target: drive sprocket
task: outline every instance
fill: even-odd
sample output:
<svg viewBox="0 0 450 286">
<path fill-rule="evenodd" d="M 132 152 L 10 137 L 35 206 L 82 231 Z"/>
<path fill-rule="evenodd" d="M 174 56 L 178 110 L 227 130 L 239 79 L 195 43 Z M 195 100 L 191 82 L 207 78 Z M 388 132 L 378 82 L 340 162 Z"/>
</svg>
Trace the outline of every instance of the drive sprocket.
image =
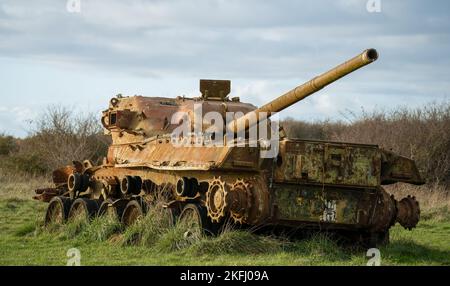
<svg viewBox="0 0 450 286">
<path fill-rule="evenodd" d="M 235 183 L 232 186 L 230 192 L 234 202 L 231 202 L 230 215 L 233 219 L 235 223 L 242 224 L 246 222 L 248 216 L 248 212 L 251 207 L 251 197 L 252 195 L 251 190 L 252 186 L 250 182 L 247 182 L 242 179 L 237 179 Z"/>
<path fill-rule="evenodd" d="M 206 204 L 208 216 L 210 217 L 213 222 L 219 222 L 226 214 L 228 212 L 229 206 L 227 203 L 227 198 L 226 198 L 229 193 L 229 187 L 225 182 L 221 180 L 221 177 L 214 177 L 209 183 L 209 187 L 206 196 Z"/>
</svg>

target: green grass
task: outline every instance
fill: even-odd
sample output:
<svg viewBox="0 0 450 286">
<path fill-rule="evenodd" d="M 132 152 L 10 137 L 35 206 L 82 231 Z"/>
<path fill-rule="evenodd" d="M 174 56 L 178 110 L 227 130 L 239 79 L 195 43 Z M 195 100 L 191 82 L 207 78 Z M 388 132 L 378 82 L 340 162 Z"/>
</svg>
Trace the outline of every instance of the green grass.
<svg viewBox="0 0 450 286">
<path fill-rule="evenodd" d="M 136 226 L 125 230 L 116 222 L 110 219 L 96 219 L 89 224 L 81 223 L 74 223 L 59 227 L 42 228 L 42 220 L 46 204 L 26 199 L 9 198 L 0 200 L 0 265 L 65 265 L 67 261 L 67 250 L 73 247 L 80 249 L 82 265 L 365 265 L 368 259 L 364 250 L 342 248 L 333 241 L 322 235 L 318 235 L 309 239 L 294 242 L 283 239 L 256 235 L 243 231 L 227 231 L 218 237 L 207 237 L 199 240 L 186 242 L 178 228 L 163 228 L 161 220 L 151 219 L 151 215 Z M 417 228 L 411 232 L 404 230 L 398 225 L 391 230 L 391 244 L 381 248 L 382 265 L 450 265 L 450 223 L 448 214 L 439 214 L 420 222 Z"/>
</svg>

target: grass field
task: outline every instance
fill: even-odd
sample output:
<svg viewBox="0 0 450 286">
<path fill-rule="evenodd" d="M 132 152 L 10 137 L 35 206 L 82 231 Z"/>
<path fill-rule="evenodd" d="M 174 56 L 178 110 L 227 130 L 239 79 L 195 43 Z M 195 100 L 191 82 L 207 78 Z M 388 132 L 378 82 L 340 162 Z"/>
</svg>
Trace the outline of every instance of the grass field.
<svg viewBox="0 0 450 286">
<path fill-rule="evenodd" d="M 149 219 L 143 221 L 141 225 L 125 230 L 117 223 L 109 219 L 97 219 L 90 224 L 72 224 L 57 228 L 44 229 L 41 225 L 47 204 L 31 200 L 32 190 L 46 182 L 36 178 L 18 182 L 17 178 L 8 178 L 2 177 L 0 183 L 0 265 L 67 265 L 67 251 L 74 247 L 80 249 L 82 265 L 362 265 L 366 265 L 368 258 L 364 249 L 343 248 L 323 235 L 300 241 L 288 241 L 284 239 L 256 235 L 242 231 L 229 231 L 215 238 L 205 238 L 187 243 L 183 243 L 182 236 L 176 228 L 168 231 L 157 225 Z M 391 244 L 381 248 L 381 265 L 450 265 L 450 212 L 447 194 L 434 195 L 430 193 L 419 197 L 425 209 L 418 227 L 410 232 L 398 226 L 393 227 L 391 234 Z"/>
</svg>

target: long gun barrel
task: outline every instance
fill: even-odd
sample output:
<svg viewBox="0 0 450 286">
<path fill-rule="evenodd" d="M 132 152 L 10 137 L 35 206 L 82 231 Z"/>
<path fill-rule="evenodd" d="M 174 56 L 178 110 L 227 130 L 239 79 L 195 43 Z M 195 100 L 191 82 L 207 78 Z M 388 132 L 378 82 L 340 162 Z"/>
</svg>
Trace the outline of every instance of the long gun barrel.
<svg viewBox="0 0 450 286">
<path fill-rule="evenodd" d="M 270 116 L 271 114 L 282 110 L 303 99 L 344 76 L 374 61 L 378 58 L 378 52 L 374 49 L 367 49 L 360 54 L 353 58 L 320 75 L 280 96 L 272 101 L 253 111 L 248 113 L 241 117 L 232 121 L 228 125 L 228 129 L 236 133 L 247 129 L 258 122 L 258 120 L 263 120 Z M 261 112 L 265 112 L 267 116 L 261 117 L 259 116 Z"/>
</svg>

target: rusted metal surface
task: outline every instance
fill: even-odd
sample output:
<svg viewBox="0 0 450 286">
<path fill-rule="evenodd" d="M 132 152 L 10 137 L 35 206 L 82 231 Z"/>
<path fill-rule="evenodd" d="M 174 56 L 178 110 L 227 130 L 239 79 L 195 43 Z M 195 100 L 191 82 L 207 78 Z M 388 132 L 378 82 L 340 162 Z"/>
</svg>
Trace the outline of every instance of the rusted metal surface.
<svg viewBox="0 0 450 286">
<path fill-rule="evenodd" d="M 280 143 L 280 153 L 277 159 L 279 167 L 275 171 L 275 181 L 280 182 L 299 182 L 311 184 L 344 185 L 358 187 L 377 187 L 380 183 L 381 161 L 381 155 L 376 145 L 361 145 L 346 143 L 332 143 L 316 141 L 285 140 Z"/>
<path fill-rule="evenodd" d="M 259 176 L 255 176 L 244 179 L 240 178 L 233 180 L 228 177 L 223 178 L 219 177 L 215 177 L 209 183 L 209 187 L 206 193 L 206 205 L 209 215 L 214 222 L 220 222 L 225 217 L 229 215 L 235 223 L 244 224 L 257 224 L 262 223 L 270 217 L 270 196 L 265 179 Z"/>
<path fill-rule="evenodd" d="M 385 238 L 390 227 L 397 222 L 409 230 L 419 221 L 420 211 L 417 201 L 411 197 L 397 200 L 383 189 L 381 185 L 399 182 L 421 184 L 422 180 L 413 161 L 381 149 L 374 145 L 306 140 L 283 138 L 279 143 L 279 154 L 273 158 L 261 158 L 262 144 L 250 145 L 247 139 L 245 146 L 211 146 L 197 145 L 190 135 L 184 135 L 185 146 L 174 146 L 170 134 L 181 122 L 172 122 L 172 116 L 178 112 L 185 112 L 190 120 L 194 122 L 194 106 L 201 107 L 202 115 L 212 111 L 218 112 L 225 120 L 226 112 L 241 112 L 247 115 L 229 123 L 229 130 L 239 131 L 252 125 L 247 120 L 252 112 L 278 112 L 295 103 L 351 72 L 376 60 L 378 53 L 371 49 L 298 87 L 257 109 L 253 104 L 239 102 L 238 98 L 229 99 L 230 81 L 202 80 L 200 84 L 201 96 L 196 98 L 177 97 L 173 98 L 135 96 L 129 97 L 118 96 L 110 100 L 109 107 L 103 113 L 101 121 L 107 134 L 112 137 L 112 143 L 102 164 L 95 166 L 90 161 L 75 162 L 70 166 L 60 168 L 53 173 L 55 188 L 37 190 L 35 198 L 44 201 L 61 197 L 65 199 L 53 199 L 52 209 L 58 209 L 57 216 L 48 211 L 47 218 L 61 221 L 68 215 L 71 204 L 78 198 L 83 198 L 88 205 L 99 206 L 99 212 L 111 209 L 118 216 L 125 212 L 123 223 L 130 224 L 135 217 L 130 210 L 134 207 L 162 203 L 175 218 L 181 213 L 194 210 L 201 220 L 198 224 L 209 230 L 216 229 L 227 220 L 245 226 L 266 225 L 350 231 L 359 235 L 363 233 Z M 205 123 L 201 131 L 205 131 L 209 123 Z"/>
<path fill-rule="evenodd" d="M 62 194 L 61 190 L 54 188 L 44 188 L 42 189 L 36 189 L 35 191 L 36 195 L 32 197 L 34 198 L 33 199 L 45 202 L 48 202 L 54 197 Z"/>
<path fill-rule="evenodd" d="M 227 80 L 211 80 L 201 79 L 200 82 L 200 91 L 202 95 L 202 98 L 206 100 L 219 100 L 223 101 L 228 95 L 230 93 L 231 87 L 231 81 Z"/>
<path fill-rule="evenodd" d="M 392 152 L 384 150 L 381 150 L 382 158 L 382 163 L 383 167 L 381 177 L 381 184 L 390 184 L 398 182 L 403 182 L 418 185 L 424 184 L 424 181 L 421 177 L 416 165 L 414 161 L 408 158 L 395 154 Z"/>
<path fill-rule="evenodd" d="M 184 169 L 193 170 L 197 169 L 202 170 L 207 170 L 223 162 L 230 151 L 230 147 L 201 148 L 194 146 L 182 146 L 175 148 L 169 139 L 157 139 L 140 145 L 140 147 L 133 147 L 133 145 L 117 145 L 109 147 L 108 156 L 108 160 L 113 163 L 116 167 L 138 167 L 143 166 L 155 169 L 168 170 L 182 170 Z"/>
<path fill-rule="evenodd" d="M 247 113 L 257 108 L 254 105 L 230 100 L 226 97 L 222 100 L 204 100 L 201 98 L 188 98 L 184 97 L 170 98 L 134 96 L 130 97 L 113 98 L 110 102 L 109 108 L 103 112 L 101 121 L 105 129 L 106 133 L 111 135 L 115 146 L 121 144 L 140 143 L 154 136 L 161 136 L 169 134 L 177 127 L 179 123 L 173 124 L 171 122 L 172 116 L 178 112 L 183 112 L 187 113 L 191 122 L 194 123 L 194 104 L 201 108 L 203 114 L 213 111 L 218 112 L 225 115 L 225 112 L 240 112 Z M 122 116 L 127 117 L 122 120 Z M 110 121 L 112 117 L 115 121 Z"/>
<path fill-rule="evenodd" d="M 284 184 L 277 184 L 275 187 L 275 203 L 279 206 L 277 217 L 280 219 L 287 220 L 311 222 L 322 222 L 355 225 L 369 225 L 373 215 L 371 206 L 376 201 L 377 189 L 351 189 L 340 187 L 329 187 L 325 188 L 319 186 Z"/>
<path fill-rule="evenodd" d="M 53 181 L 57 186 L 62 184 L 62 185 L 67 183 L 67 180 L 70 175 L 72 173 L 77 171 L 76 167 L 72 166 L 66 166 L 57 169 L 53 171 L 52 176 Z M 77 170 L 80 171 L 82 170 Z"/>
</svg>

